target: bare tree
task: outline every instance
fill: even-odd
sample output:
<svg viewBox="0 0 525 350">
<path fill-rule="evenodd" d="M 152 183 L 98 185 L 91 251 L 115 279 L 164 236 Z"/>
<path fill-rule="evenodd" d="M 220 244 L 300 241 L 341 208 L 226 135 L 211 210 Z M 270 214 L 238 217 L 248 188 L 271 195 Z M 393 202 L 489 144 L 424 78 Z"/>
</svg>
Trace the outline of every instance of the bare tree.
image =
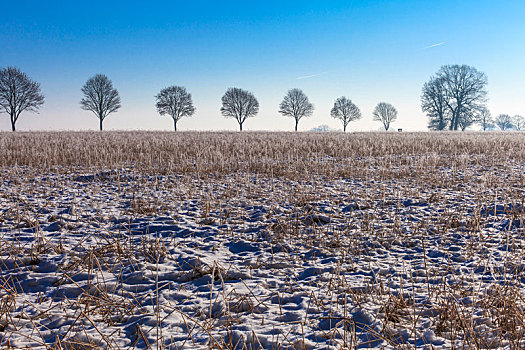
<svg viewBox="0 0 525 350">
<path fill-rule="evenodd" d="M 469 111 L 472 112 L 480 109 L 484 107 L 486 100 L 487 93 L 486 88 L 487 82 L 487 78 L 485 74 L 476 70 L 475 68 L 465 65 L 444 65 L 438 73 L 444 80 L 445 91 L 447 97 L 446 102 L 451 114 L 451 122 L 449 126 L 449 130 L 458 130 L 460 119 L 468 115 Z"/>
<path fill-rule="evenodd" d="M 334 106 L 331 110 L 331 115 L 333 118 L 340 119 L 343 124 L 344 132 L 346 132 L 346 129 L 349 122 L 360 119 L 361 117 L 361 113 L 358 107 L 349 99 L 343 96 L 335 100 Z"/>
<path fill-rule="evenodd" d="M 195 109 L 193 105 L 191 94 L 187 92 L 184 87 L 176 86 L 171 86 L 161 90 L 160 93 L 156 95 L 156 107 L 161 116 L 167 114 L 172 117 L 174 124 L 174 130 L 177 131 L 177 123 L 182 117 L 194 115 Z"/>
<path fill-rule="evenodd" d="M 500 129 L 504 131 L 512 128 L 513 126 L 512 122 L 512 118 L 510 115 L 506 114 L 500 114 L 495 118 L 495 122 L 496 124 Z"/>
<path fill-rule="evenodd" d="M 447 122 L 449 130 L 457 130 L 471 124 L 470 118 L 478 114 L 481 109 L 485 107 L 487 93 L 486 89 L 487 81 L 486 75 L 472 67 L 465 65 L 444 65 L 438 72 L 423 88 L 422 103 L 422 108 L 430 118 L 430 122 L 429 127 L 438 129 L 444 126 L 444 122 Z M 444 102 L 445 110 L 443 107 Z"/>
<path fill-rule="evenodd" d="M 392 104 L 381 102 L 375 107 L 373 114 L 373 120 L 382 122 L 384 127 L 386 131 L 388 131 L 391 123 L 397 119 L 397 111 Z"/>
<path fill-rule="evenodd" d="M 82 109 L 92 111 L 99 119 L 101 132 L 103 129 L 103 121 L 109 114 L 117 111 L 121 106 L 121 101 L 117 90 L 113 87 L 112 83 L 108 78 L 108 77 L 102 74 L 97 74 L 89 79 L 82 88 L 81 91 L 83 92 L 84 96 L 80 102 Z"/>
<path fill-rule="evenodd" d="M 315 107 L 310 103 L 307 97 L 302 90 L 295 88 L 288 91 L 283 100 L 279 106 L 279 113 L 285 116 L 293 117 L 295 120 L 295 132 L 298 128 L 298 123 L 301 118 L 311 116 Z"/>
<path fill-rule="evenodd" d="M 515 129 L 519 131 L 524 130 L 525 126 L 525 118 L 520 115 L 515 115 L 512 122 Z"/>
<path fill-rule="evenodd" d="M 429 129 L 436 130 L 444 130 L 447 126 L 450 120 L 450 119 L 446 103 L 446 99 L 444 86 L 444 79 L 440 77 L 431 77 L 430 81 L 425 83 L 422 90 L 421 103 L 422 111 L 426 113 L 429 118 Z"/>
<path fill-rule="evenodd" d="M 481 126 L 483 131 L 485 131 L 494 127 L 494 120 L 492 119 L 490 111 L 486 108 L 482 108 L 479 113 L 477 119 L 477 120 Z"/>
<path fill-rule="evenodd" d="M 235 118 L 239 124 L 240 131 L 242 131 L 243 124 L 247 118 L 257 115 L 259 108 L 259 104 L 256 98 L 251 92 L 238 88 L 228 88 L 222 99 L 222 106 L 220 110 L 223 116 Z"/>
<path fill-rule="evenodd" d="M 0 108 L 10 116 L 12 131 L 16 131 L 16 123 L 21 113 L 25 111 L 38 112 L 39 107 L 44 104 L 44 97 L 41 92 L 39 83 L 35 82 L 17 68 L 13 67 L 8 67 L 0 70 Z"/>
</svg>

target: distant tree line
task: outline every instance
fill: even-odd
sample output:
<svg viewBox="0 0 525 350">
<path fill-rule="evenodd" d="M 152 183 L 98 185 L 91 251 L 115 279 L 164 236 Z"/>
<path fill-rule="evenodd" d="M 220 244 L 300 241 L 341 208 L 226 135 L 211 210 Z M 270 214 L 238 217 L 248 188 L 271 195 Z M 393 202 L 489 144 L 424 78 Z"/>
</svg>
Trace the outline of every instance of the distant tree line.
<svg viewBox="0 0 525 350">
<path fill-rule="evenodd" d="M 428 128 L 432 130 L 464 130 L 476 123 L 484 130 L 493 130 L 496 126 L 502 130 L 525 130 L 525 119 L 518 115 L 501 114 L 493 118 L 486 107 L 487 95 L 487 78 L 485 74 L 468 65 L 445 65 L 422 86 L 421 107 L 429 119 Z M 16 123 L 23 111 L 37 112 L 44 103 L 44 98 L 39 85 L 16 67 L 8 67 L 0 70 L 0 112 L 6 112 L 10 117 L 12 131 L 16 131 Z M 118 111 L 121 107 L 121 100 L 118 92 L 108 77 L 102 74 L 97 74 L 87 80 L 81 89 L 83 96 L 79 104 L 82 109 L 93 112 L 99 120 L 99 129 L 103 131 L 103 122 L 110 114 Z M 155 97 L 155 105 L 160 115 L 169 115 L 173 120 L 175 130 L 177 130 L 177 123 L 181 118 L 192 116 L 195 112 L 192 97 L 182 86 L 171 86 L 161 90 Z M 257 116 L 259 109 L 259 103 L 253 93 L 236 87 L 227 89 L 222 99 L 221 113 L 224 117 L 236 119 L 241 132 L 246 119 Z M 296 132 L 300 120 L 313 114 L 314 106 L 302 90 L 295 88 L 288 91 L 279 105 L 279 113 L 285 116 L 294 118 Z M 345 133 L 349 123 L 362 117 L 360 110 L 349 98 L 343 96 L 336 99 L 330 113 L 331 117 L 340 120 Z M 397 118 L 397 109 L 387 102 L 379 102 L 373 112 L 373 120 L 381 122 L 387 132 L 392 124 Z"/>
</svg>

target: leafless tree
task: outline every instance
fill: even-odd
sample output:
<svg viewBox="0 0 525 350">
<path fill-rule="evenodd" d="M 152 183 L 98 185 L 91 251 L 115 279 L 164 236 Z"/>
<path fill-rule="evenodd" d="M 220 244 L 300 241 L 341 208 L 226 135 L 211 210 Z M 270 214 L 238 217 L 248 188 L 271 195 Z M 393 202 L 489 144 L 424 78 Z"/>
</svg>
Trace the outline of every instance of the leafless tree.
<svg viewBox="0 0 525 350">
<path fill-rule="evenodd" d="M 333 118 L 340 119 L 343 124 L 344 132 L 346 132 L 346 129 L 349 122 L 360 119 L 361 117 L 361 113 L 358 107 L 349 99 L 343 96 L 335 100 L 334 106 L 331 110 L 331 115 Z"/>
<path fill-rule="evenodd" d="M 194 115 L 195 109 L 193 105 L 191 94 L 187 92 L 184 87 L 176 86 L 171 86 L 161 90 L 160 93 L 156 95 L 156 107 L 161 116 L 167 114 L 172 117 L 174 124 L 174 130 L 177 131 L 177 123 L 182 117 Z"/>
<path fill-rule="evenodd" d="M 482 108 L 479 113 L 477 119 L 477 120 L 481 126 L 483 131 L 485 131 L 494 127 L 494 120 L 492 119 L 490 111 L 486 108 Z"/>
<path fill-rule="evenodd" d="M 432 77 L 429 82 L 425 83 L 422 90 L 421 102 L 422 110 L 426 113 L 429 118 L 429 129 L 436 130 L 444 130 L 447 126 L 450 120 L 450 119 L 446 103 L 446 99 L 444 86 L 444 79 L 440 77 Z"/>
<path fill-rule="evenodd" d="M 457 130 L 471 124 L 468 119 L 478 114 L 481 109 L 485 107 L 487 93 L 486 89 L 487 81 L 486 75 L 472 67 L 465 65 L 444 65 L 438 72 L 423 88 L 422 103 L 422 108 L 429 116 L 431 120 L 429 127 L 438 129 L 444 126 L 444 121 L 447 121 L 449 130 Z M 442 109 L 443 103 L 446 108 Z"/>
<path fill-rule="evenodd" d="M 519 131 L 524 130 L 525 124 L 525 118 L 520 115 L 515 115 L 513 118 L 513 125 L 515 129 Z"/>
<path fill-rule="evenodd" d="M 220 110 L 223 116 L 235 118 L 239 124 L 240 131 L 242 131 L 243 124 L 247 118 L 257 115 L 259 108 L 259 104 L 256 98 L 251 92 L 238 88 L 228 88 L 222 99 L 222 106 Z"/>
<path fill-rule="evenodd" d="M 381 102 L 375 107 L 373 114 L 373 120 L 382 122 L 384 127 L 386 131 L 388 131 L 391 123 L 397 119 L 397 111 L 392 104 Z"/>
<path fill-rule="evenodd" d="M 479 110 L 484 107 L 486 100 L 487 93 L 486 88 L 487 82 L 487 78 L 485 74 L 476 70 L 475 68 L 465 65 L 444 65 L 438 73 L 444 80 L 445 92 L 447 97 L 446 102 L 451 115 L 451 122 L 449 126 L 449 130 L 458 130 L 459 123 L 461 118 L 467 115 L 469 111 L 472 112 Z"/>
<path fill-rule="evenodd" d="M 80 102 L 82 109 L 91 111 L 99 118 L 100 124 L 100 129 L 102 132 L 104 119 L 111 113 L 116 112 L 121 106 L 121 101 L 117 90 L 113 87 L 112 83 L 108 78 L 108 77 L 102 74 L 97 74 L 89 79 L 82 88 L 81 91 L 83 92 L 84 96 Z"/>
<path fill-rule="evenodd" d="M 506 114 L 500 114 L 495 118 L 495 122 L 498 127 L 502 130 L 504 131 L 505 130 L 511 129 L 513 126 L 512 122 L 512 118 L 510 115 Z"/>
<path fill-rule="evenodd" d="M 298 128 L 298 123 L 301 118 L 311 116 L 315 107 L 310 103 L 307 97 L 302 90 L 295 88 L 288 91 L 283 100 L 279 106 L 279 113 L 285 116 L 293 117 L 295 120 L 295 132 Z"/>
<path fill-rule="evenodd" d="M 41 92 L 39 83 L 35 82 L 17 68 L 13 67 L 9 67 L 0 70 L 0 108 L 10 116 L 12 131 L 16 131 L 16 122 L 23 111 L 38 112 L 39 107 L 44 104 L 44 97 Z"/>
</svg>

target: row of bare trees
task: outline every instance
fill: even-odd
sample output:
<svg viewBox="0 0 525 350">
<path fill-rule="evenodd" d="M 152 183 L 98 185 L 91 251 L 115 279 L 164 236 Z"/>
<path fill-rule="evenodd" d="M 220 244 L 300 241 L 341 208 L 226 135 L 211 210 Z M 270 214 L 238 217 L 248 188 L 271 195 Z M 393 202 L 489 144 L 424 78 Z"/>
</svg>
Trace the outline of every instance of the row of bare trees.
<svg viewBox="0 0 525 350">
<path fill-rule="evenodd" d="M 259 110 L 259 103 L 255 97 L 251 92 L 238 88 L 229 88 L 222 98 L 222 106 L 220 110 L 224 116 L 236 119 L 239 125 L 240 132 L 243 128 L 243 125 L 247 118 L 256 116 Z M 161 115 L 168 114 L 173 118 L 175 130 L 177 121 L 184 116 L 190 116 L 196 111 L 192 104 L 191 95 L 183 87 L 173 86 L 162 90 L 156 97 L 157 101 L 157 109 Z M 294 118 L 295 122 L 295 131 L 298 131 L 298 124 L 301 118 L 313 115 L 314 107 L 302 90 L 295 88 L 288 91 L 283 100 L 279 106 L 279 113 L 285 116 Z M 349 99 L 343 96 L 336 100 L 331 111 L 331 117 L 341 120 L 345 132 L 349 122 L 354 121 L 361 118 L 361 113 L 358 107 Z M 391 122 L 397 118 L 397 110 L 391 105 L 383 102 L 378 104 L 373 114 L 374 119 L 383 123 L 385 130 L 388 130 Z"/>
<path fill-rule="evenodd" d="M 10 115 L 12 130 L 16 131 L 16 123 L 22 111 L 29 111 L 38 112 L 39 107 L 44 103 L 44 97 L 40 90 L 40 85 L 18 69 L 13 67 L 0 70 L 0 107 Z M 121 100 L 118 92 L 108 77 L 102 74 L 97 74 L 87 80 L 81 90 L 84 96 L 79 103 L 82 109 L 93 112 L 99 120 L 99 128 L 103 131 L 103 122 L 108 116 L 121 108 Z M 191 116 L 196 112 L 191 95 L 183 86 L 170 86 L 160 91 L 156 96 L 156 107 L 160 115 L 169 115 L 173 120 L 175 130 L 177 130 L 177 123 L 181 118 Z M 259 112 L 259 103 L 251 92 L 238 88 L 229 88 L 222 98 L 222 106 L 220 110 L 224 116 L 236 119 L 241 131 L 247 118 L 254 117 Z M 295 131 L 297 131 L 300 119 L 312 115 L 314 107 L 302 90 L 294 88 L 288 91 L 279 107 L 279 113 L 295 119 Z M 349 122 L 362 118 L 358 107 L 349 99 L 344 96 L 336 100 L 331 111 L 331 117 L 341 120 L 345 132 Z M 374 119 L 382 122 L 386 130 L 397 116 L 397 112 L 393 106 L 380 102 L 374 111 Z"/>
<path fill-rule="evenodd" d="M 497 126 L 501 130 L 505 131 L 506 130 L 512 130 L 512 129 L 520 131 L 525 130 L 525 118 L 520 115 L 514 115 L 513 117 L 507 114 L 501 114 L 492 119 L 488 119 L 489 121 L 487 125 L 487 129 L 483 130 L 492 129 Z"/>
<path fill-rule="evenodd" d="M 525 130 L 525 118 L 520 115 L 511 116 L 507 114 L 499 114 L 493 119 L 490 112 L 488 109 L 484 108 L 474 121 L 477 123 L 479 123 L 483 131 L 495 129 L 496 127 L 503 131 L 512 129 L 520 131 Z"/>
<path fill-rule="evenodd" d="M 1 110 L 10 116 L 12 131 L 16 131 L 16 124 L 22 112 L 26 111 L 33 112 L 37 112 L 44 103 L 45 98 L 41 92 L 40 84 L 33 80 L 23 72 L 14 67 L 9 67 L 0 70 L 0 106 Z M 104 120 L 109 114 L 118 110 L 122 106 L 118 92 L 113 86 L 110 80 L 104 75 L 98 74 L 88 80 L 85 85 L 81 89 L 84 95 L 80 103 L 82 109 L 89 110 L 96 114 L 100 122 L 100 130 L 102 130 L 102 124 Z"/>
<path fill-rule="evenodd" d="M 491 129 L 497 126 L 502 130 L 514 129 L 521 130 L 525 129 L 525 119 L 518 115 L 513 117 L 503 113 L 493 119 L 485 105 L 487 98 L 487 78 L 485 74 L 468 65 L 445 65 L 429 81 L 424 84 L 421 98 L 422 108 L 429 118 L 429 128 L 436 130 L 464 130 L 475 123 L 480 124 L 483 130 Z M 0 70 L 0 108 L 10 116 L 12 130 L 16 131 L 16 123 L 21 113 L 25 111 L 38 112 L 39 107 L 44 103 L 44 97 L 40 90 L 40 85 L 14 66 Z M 119 94 L 108 77 L 102 74 L 98 74 L 88 79 L 81 90 L 84 96 L 80 102 L 81 108 L 93 112 L 99 120 L 99 128 L 103 130 L 103 122 L 109 114 L 117 111 L 122 107 Z M 161 115 L 168 115 L 173 119 L 175 131 L 180 118 L 194 115 L 195 111 L 191 95 L 182 86 L 170 86 L 160 91 L 156 96 L 156 108 Z M 247 118 L 255 117 L 259 110 L 259 103 L 251 92 L 238 88 L 229 88 L 222 98 L 221 114 L 236 119 L 241 131 Z M 314 107 L 302 90 L 295 88 L 288 91 L 279 106 L 279 113 L 295 119 L 295 132 L 301 119 L 312 115 Z M 344 96 L 337 99 L 330 113 L 332 117 L 341 120 L 345 132 L 349 123 L 361 118 L 361 111 L 351 100 Z M 397 110 L 390 104 L 381 101 L 373 110 L 373 119 L 382 123 L 385 130 L 389 130 L 391 123 L 397 119 Z"/>
</svg>

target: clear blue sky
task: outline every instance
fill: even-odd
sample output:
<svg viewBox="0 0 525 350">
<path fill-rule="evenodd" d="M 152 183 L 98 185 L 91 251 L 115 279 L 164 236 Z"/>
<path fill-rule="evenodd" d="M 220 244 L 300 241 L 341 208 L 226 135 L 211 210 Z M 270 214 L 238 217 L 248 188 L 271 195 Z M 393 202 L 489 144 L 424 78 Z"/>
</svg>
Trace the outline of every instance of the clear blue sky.
<svg viewBox="0 0 525 350">
<path fill-rule="evenodd" d="M 486 73 L 489 79 L 489 107 L 493 115 L 504 113 L 525 115 L 525 0 L 405 1 L 151 1 L 2 1 L 0 28 L 0 67 L 17 66 L 39 82 L 46 97 L 46 103 L 39 114 L 23 113 L 17 125 L 18 130 L 98 129 L 96 116 L 80 109 L 81 87 L 89 77 L 97 73 L 106 74 L 120 92 L 123 108 L 105 121 L 105 129 L 140 129 L 171 130 L 171 118 L 159 116 L 154 107 L 154 96 L 160 89 L 170 85 L 183 85 L 192 93 L 197 110 L 194 117 L 181 120 L 178 125 L 180 130 L 237 130 L 236 120 L 223 118 L 219 112 L 221 96 L 228 87 L 241 87 L 254 93 L 261 105 L 259 116 L 245 122 L 245 130 L 293 130 L 293 120 L 277 114 L 278 105 L 288 88 L 302 88 L 316 108 L 314 116 L 300 121 L 299 130 L 308 130 L 321 124 L 340 129 L 340 124 L 328 115 L 335 98 L 346 95 L 361 108 L 363 120 L 349 124 L 350 130 L 377 130 L 381 126 L 370 117 L 375 104 L 385 100 L 398 108 L 399 118 L 393 127 L 402 127 L 406 130 L 426 130 L 426 119 L 420 109 L 421 85 L 444 64 L 469 64 Z M 0 130 L 9 130 L 8 116 L 0 113 Z"/>
</svg>

